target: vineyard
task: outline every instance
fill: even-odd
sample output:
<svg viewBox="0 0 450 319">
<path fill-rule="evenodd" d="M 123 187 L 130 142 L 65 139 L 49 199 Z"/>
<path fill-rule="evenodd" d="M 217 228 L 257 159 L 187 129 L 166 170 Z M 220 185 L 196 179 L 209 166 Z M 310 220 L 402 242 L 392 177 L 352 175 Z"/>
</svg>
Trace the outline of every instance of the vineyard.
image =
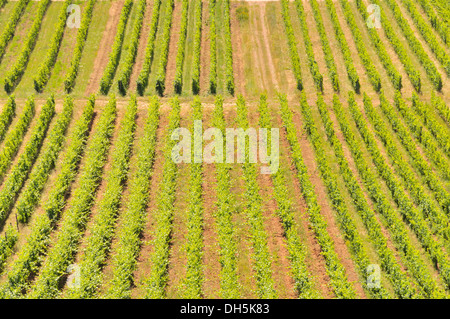
<svg viewBox="0 0 450 319">
<path fill-rule="evenodd" d="M 87 299 L 278 299 L 405 299 L 450 297 L 450 3 L 446 0 L 186 0 L 0 0 L 0 299 L 82 298 Z M 230 131 L 248 133 L 243 137 L 230 135 Z"/>
</svg>

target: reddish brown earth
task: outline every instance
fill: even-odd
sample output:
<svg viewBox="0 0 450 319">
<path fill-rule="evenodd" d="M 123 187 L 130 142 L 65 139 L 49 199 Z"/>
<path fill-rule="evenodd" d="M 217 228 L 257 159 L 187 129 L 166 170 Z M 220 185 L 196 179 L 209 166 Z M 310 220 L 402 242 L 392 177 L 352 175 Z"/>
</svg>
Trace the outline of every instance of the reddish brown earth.
<svg viewBox="0 0 450 319">
<path fill-rule="evenodd" d="M 109 59 L 109 55 L 114 42 L 115 37 L 120 16 L 124 1 L 122 0 L 112 1 L 109 13 L 109 17 L 99 48 L 96 59 L 95 59 L 92 73 L 87 86 L 85 95 L 89 95 L 95 93 L 99 89 L 100 85 L 101 78 L 103 75 L 103 71 L 108 63 Z"/>
</svg>

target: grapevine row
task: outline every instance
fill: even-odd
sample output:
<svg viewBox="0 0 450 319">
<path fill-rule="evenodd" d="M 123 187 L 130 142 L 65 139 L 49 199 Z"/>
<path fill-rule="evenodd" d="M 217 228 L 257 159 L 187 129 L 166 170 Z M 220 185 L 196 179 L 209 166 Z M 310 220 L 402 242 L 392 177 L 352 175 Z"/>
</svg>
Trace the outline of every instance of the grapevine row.
<svg viewBox="0 0 450 319">
<path fill-rule="evenodd" d="M 198 95 L 200 91 L 200 77 L 201 63 L 200 59 L 201 53 L 202 26 L 202 0 L 196 0 L 195 14 L 194 39 L 194 45 L 193 43 L 194 49 L 193 55 L 192 87 L 192 91 L 194 95 Z"/>
<path fill-rule="evenodd" d="M 404 35 L 408 42 L 413 52 L 414 52 L 425 69 L 426 72 L 433 85 L 437 91 L 441 91 L 443 83 L 440 75 L 436 67 L 427 54 L 423 48 L 422 44 L 418 41 L 416 33 L 412 30 L 408 23 L 404 18 L 399 8 L 395 3 L 390 0 L 388 0 L 390 6 L 394 14 L 395 19 L 402 30 Z M 375 4 L 380 5 L 381 8 L 380 0 L 373 0 Z"/>
<path fill-rule="evenodd" d="M 327 224 L 322 215 L 315 191 L 308 174 L 306 165 L 304 163 L 297 135 L 297 131 L 292 120 L 292 113 L 289 108 L 287 100 L 284 95 L 280 95 L 281 113 L 288 141 L 290 145 L 292 159 L 297 170 L 296 174 L 299 181 L 302 193 L 308 207 L 308 214 L 312 229 L 315 234 L 322 251 L 325 260 L 327 272 L 331 280 L 331 286 L 335 294 L 339 298 L 352 299 L 357 297 L 356 292 L 348 280 L 344 267 L 343 267 L 335 250 L 334 243 L 327 230 Z"/>
<path fill-rule="evenodd" d="M 326 0 L 326 4 L 331 17 L 332 22 L 335 33 L 337 39 L 343 55 L 344 61 L 348 75 L 350 81 L 355 92 L 360 93 L 360 80 L 356 70 L 353 63 L 352 54 L 350 51 L 348 44 L 343 32 L 332 0 Z"/>
<path fill-rule="evenodd" d="M 8 99 L 2 110 L 2 112 L 0 115 L 0 143 L 2 142 L 12 121 L 15 116 L 16 112 L 16 105 L 15 98 L 12 94 Z"/>
<path fill-rule="evenodd" d="M 35 106 L 34 97 L 32 96 L 27 100 L 20 117 L 13 128 L 9 131 L 5 138 L 4 143 L 0 151 L 0 181 L 2 180 L 6 172 L 18 150 L 21 144 L 35 113 Z"/>
<path fill-rule="evenodd" d="M 314 16 L 319 34 L 321 39 L 322 48 L 324 53 L 326 64 L 329 71 L 329 75 L 331 79 L 332 84 L 334 92 L 339 92 L 340 90 L 339 78 L 336 65 L 335 63 L 333 54 L 329 43 L 327 34 L 324 25 L 319 6 L 316 0 L 312 0 L 310 3 L 312 7 Z"/>
<path fill-rule="evenodd" d="M 169 260 L 170 242 L 172 231 L 172 224 L 176 191 L 176 183 L 178 172 L 177 166 L 172 157 L 172 150 L 177 142 L 171 139 L 172 132 L 180 126 L 180 104 L 178 98 L 171 99 L 172 108 L 169 122 L 167 139 L 164 151 L 164 163 L 162 179 L 158 194 L 157 209 L 154 214 L 156 227 L 154 236 L 153 245 L 154 249 L 150 258 L 152 267 L 148 280 L 145 298 L 160 299 L 165 297 L 168 278 L 168 270 Z"/>
<path fill-rule="evenodd" d="M 254 268 L 256 273 L 257 289 L 257 294 L 259 298 L 268 299 L 276 298 L 276 293 L 272 276 L 271 261 L 268 245 L 267 234 L 265 230 L 264 223 L 262 203 L 262 199 L 259 192 L 260 188 L 257 181 L 258 167 L 249 161 L 251 145 L 247 145 L 245 139 L 239 147 L 245 151 L 245 159 L 243 165 L 243 169 L 245 184 L 245 209 L 244 211 L 250 226 L 250 235 L 253 247 L 254 261 Z M 247 130 L 249 126 L 247 108 L 243 97 L 239 94 L 237 102 L 237 120 L 240 128 Z"/>
<path fill-rule="evenodd" d="M 128 89 L 130 81 L 131 74 L 135 63 L 138 50 L 139 42 L 140 37 L 146 8 L 146 0 L 140 0 L 138 3 L 137 12 L 137 16 L 133 26 L 130 43 L 129 42 L 127 55 L 125 58 L 121 73 L 120 73 L 118 81 L 118 89 L 121 94 L 125 95 Z"/>
<path fill-rule="evenodd" d="M 35 78 L 34 76 L 34 87 L 37 92 L 42 92 L 48 81 L 51 75 L 52 70 L 56 61 L 62 40 L 64 32 L 67 22 L 67 9 L 72 0 L 66 0 L 61 8 L 59 17 L 54 31 L 53 38 L 52 38 L 46 55 L 43 61 L 40 65 Z"/>
<path fill-rule="evenodd" d="M 450 268 L 447 254 L 443 251 L 441 242 L 434 238 L 425 221 L 421 212 L 415 208 L 413 203 L 406 194 L 401 184 L 387 164 L 378 147 L 374 138 L 368 128 L 365 120 L 361 112 L 357 107 L 352 95 L 349 104 L 352 115 L 357 125 L 357 127 L 372 156 L 372 159 L 381 177 L 386 180 L 386 183 L 391 192 L 393 198 L 399 207 L 404 218 L 409 221 L 410 225 L 425 249 L 430 255 L 434 263 L 439 267 L 441 275 L 448 286 L 450 283 Z M 429 295 L 433 295 L 437 293 L 436 284 L 431 282 L 426 283 L 424 288 Z M 370 103 L 370 100 L 366 98 L 366 103 Z"/>
<path fill-rule="evenodd" d="M 209 19 L 210 45 L 210 63 L 209 84 L 209 90 L 211 94 L 215 94 L 217 90 L 217 41 L 216 18 L 216 0 L 210 0 L 209 4 L 210 10 L 209 14 L 210 20 Z"/>
<path fill-rule="evenodd" d="M 380 61 L 383 65 L 393 85 L 396 90 L 401 90 L 402 86 L 402 78 L 400 74 L 394 65 L 386 49 L 375 28 L 370 27 L 366 24 L 367 30 L 370 38 L 373 44 L 380 59 Z M 346 15 L 352 16 L 352 12 L 348 0 L 341 0 L 341 3 L 344 9 Z M 363 8 L 364 6 L 362 2 L 360 2 L 359 11 L 365 22 L 368 18 L 367 9 Z M 355 26 L 354 19 L 352 25 Z"/>
<path fill-rule="evenodd" d="M 448 132 L 448 128 L 447 128 L 437 121 L 428 106 L 421 102 L 418 95 L 413 94 L 412 99 L 412 107 L 415 111 L 421 118 L 423 122 L 428 128 L 433 135 L 440 146 L 448 157 L 450 157 L 450 136 Z"/>
<path fill-rule="evenodd" d="M 278 208 L 277 213 L 281 221 L 286 239 L 291 265 L 291 273 L 295 283 L 295 287 L 299 297 L 308 299 L 321 297 L 319 293 L 315 288 L 311 275 L 306 266 L 306 253 L 307 249 L 303 243 L 297 231 L 298 225 L 294 217 L 294 208 L 291 201 L 288 197 L 287 182 L 285 177 L 285 173 L 280 167 L 277 172 L 271 175 L 274 189 L 274 197 L 277 203 Z M 270 132 L 272 128 L 272 120 L 267 103 L 267 96 L 262 95 L 260 101 L 258 109 L 260 117 L 259 120 L 260 127 L 266 129 Z M 272 140 L 268 136 L 267 141 Z"/>
<path fill-rule="evenodd" d="M 156 83 L 155 87 L 157 93 L 161 96 L 163 95 L 166 88 L 166 70 L 169 52 L 170 34 L 172 27 L 172 19 L 173 10 L 175 5 L 173 0 L 169 0 L 166 5 L 166 10 L 165 14 L 166 14 L 164 22 L 162 39 L 161 58 L 156 72 Z"/>
<path fill-rule="evenodd" d="M 289 2 L 286 0 L 281 0 L 282 10 L 282 14 L 284 22 L 286 35 L 287 35 L 288 43 L 289 47 L 293 73 L 297 83 L 297 89 L 303 90 L 303 86 L 301 70 L 300 61 L 299 55 L 297 49 L 297 43 L 296 39 L 292 25 L 289 13 Z"/>
<path fill-rule="evenodd" d="M 334 98 L 333 103 L 333 107 L 344 137 L 349 147 L 355 161 L 356 166 L 379 213 L 381 213 L 387 222 L 386 224 L 391 234 L 391 237 L 395 243 L 398 250 L 404 253 L 406 260 L 406 264 L 408 268 L 421 287 L 427 291 L 429 295 L 442 296 L 442 294 L 437 291 L 437 287 L 419 253 L 415 248 L 409 237 L 407 228 L 392 207 L 390 202 L 387 196 L 382 189 L 379 177 L 372 170 L 368 164 L 365 156 L 362 151 L 362 147 L 360 143 L 356 138 L 351 128 L 343 107 L 338 98 Z M 354 94 L 350 94 L 349 99 L 349 104 L 351 108 L 355 108 Z"/>
<path fill-rule="evenodd" d="M 155 0 L 153 4 L 152 15 L 151 19 L 149 35 L 148 36 L 145 54 L 143 65 L 138 77 L 137 84 L 137 91 L 140 96 L 144 95 L 144 92 L 147 87 L 152 64 L 154 58 L 155 40 L 158 27 L 159 18 L 160 14 L 161 0 Z"/>
<path fill-rule="evenodd" d="M 430 1 L 424 0 L 418 0 L 418 1 L 425 12 L 432 26 L 438 33 L 443 41 L 448 45 L 450 44 L 450 30 L 447 24 L 439 18 L 430 4 Z"/>
<path fill-rule="evenodd" d="M 194 143 L 198 138 L 202 138 L 203 131 L 198 129 L 193 124 L 192 129 L 193 134 L 192 153 L 194 161 L 191 165 L 189 184 L 190 192 L 190 197 L 189 206 L 187 214 L 187 230 L 188 228 L 186 249 L 187 253 L 186 274 L 184 285 L 185 286 L 183 296 L 188 299 L 198 299 L 202 297 L 203 269 L 202 261 L 203 251 L 203 200 L 202 195 L 203 189 L 202 185 L 203 171 L 202 173 L 203 165 L 197 160 L 198 155 L 196 151 Z M 200 100 L 197 96 L 193 103 L 193 121 L 202 121 L 202 105 Z"/>
<path fill-rule="evenodd" d="M 140 141 L 137 155 L 136 174 L 130 179 L 129 190 L 129 197 L 127 201 L 127 207 L 123 216 L 123 224 L 119 232 L 119 241 L 116 252 L 113 257 L 113 275 L 110 286 L 105 297 L 112 298 L 130 298 L 130 290 L 133 283 L 133 273 L 136 267 L 137 259 L 141 243 L 141 235 L 145 226 L 145 213 L 149 199 L 150 183 L 155 155 L 156 141 L 156 133 L 159 121 L 159 109 L 160 105 L 157 98 L 152 97 L 150 101 L 149 111 L 144 133 Z M 93 284 L 97 284 L 96 278 L 91 278 L 94 279 Z M 86 284 L 89 285 L 88 278 L 86 276 Z"/>
<path fill-rule="evenodd" d="M 81 117 L 76 123 L 74 130 L 69 139 L 71 142 L 68 148 L 65 152 L 60 172 L 57 177 L 46 201 L 43 206 L 45 213 L 38 216 L 31 228 L 31 232 L 27 239 L 26 243 L 20 252 L 8 275 L 6 282 L 0 288 L 0 298 L 16 298 L 21 296 L 28 288 L 27 281 L 32 274 L 37 272 L 41 263 L 42 256 L 47 250 L 50 243 L 50 234 L 59 218 L 60 214 L 66 203 L 66 199 L 78 170 L 78 166 L 84 150 L 94 112 L 95 99 L 92 95 L 84 109 Z"/>
<path fill-rule="evenodd" d="M 430 195 L 426 193 L 424 188 L 407 162 L 397 148 L 391 135 L 387 127 L 380 116 L 376 112 L 369 98 L 365 94 L 364 99 L 364 108 L 369 119 L 372 123 L 375 131 L 385 146 L 389 157 L 393 160 L 394 166 L 398 168 L 398 173 L 404 180 L 407 188 L 410 192 L 411 196 L 418 206 L 430 219 L 433 225 L 437 225 L 439 231 L 446 226 L 448 221 L 446 216 L 434 202 Z M 447 200 L 448 195 L 432 172 L 430 168 L 417 149 L 415 144 L 412 140 L 408 131 L 398 119 L 398 115 L 393 112 L 392 107 L 383 95 L 380 98 L 381 102 L 380 107 L 383 111 L 390 122 L 394 130 L 398 135 L 402 143 L 412 158 L 413 164 L 425 178 L 429 187 L 435 194 L 440 204 Z"/>
<path fill-rule="evenodd" d="M 22 48 L 18 55 L 19 57 L 9 70 L 7 72 L 4 81 L 4 88 L 7 93 L 11 93 L 14 89 L 20 80 L 25 71 L 27 65 L 31 54 L 35 46 L 45 13 L 51 0 L 42 0 L 39 4 L 35 18 L 30 30 L 27 35 Z"/>
<path fill-rule="evenodd" d="M 122 49 L 123 42 L 125 37 L 125 33 L 128 19 L 130 15 L 133 4 L 133 0 L 126 0 L 123 6 L 121 13 L 119 22 L 117 28 L 116 34 L 110 55 L 108 63 L 104 71 L 100 84 L 100 93 L 104 95 L 108 94 L 108 92 L 112 84 L 113 79 L 115 75 L 117 67 L 119 63 Z"/>
<path fill-rule="evenodd" d="M 347 22 L 352 32 L 355 43 L 358 53 L 365 68 L 370 81 L 375 91 L 379 92 L 381 88 L 381 81 L 379 73 L 373 63 L 372 58 L 367 51 L 361 32 L 356 22 L 352 11 L 349 4 L 346 0 L 341 0 L 340 2 Z M 397 88 L 398 84 L 398 79 L 397 78 L 393 83 Z"/>
<path fill-rule="evenodd" d="M 303 115 L 305 129 L 313 147 L 316 161 L 320 174 L 325 185 L 333 207 L 337 214 L 337 220 L 344 234 L 345 239 L 348 243 L 350 250 L 363 278 L 363 286 L 369 293 L 373 297 L 379 299 L 387 299 L 392 298 L 385 288 L 381 287 L 372 289 L 368 289 L 367 285 L 369 273 L 365 270 L 371 264 L 366 249 L 358 232 L 355 222 L 348 210 L 341 192 L 337 183 L 338 178 L 331 170 L 330 165 L 327 159 L 328 155 L 324 152 L 323 141 L 320 136 L 311 113 L 311 109 L 306 100 L 305 94 L 302 94 L 300 104 L 301 111 Z M 317 104 L 324 104 L 322 96 L 320 94 Z"/>
<path fill-rule="evenodd" d="M 442 20 L 446 23 L 450 23 L 450 7 L 446 1 L 438 0 L 432 0 L 430 1 L 435 8 Z"/>
<path fill-rule="evenodd" d="M 30 217 L 33 210 L 40 200 L 42 191 L 48 179 L 50 171 L 54 168 L 55 165 L 63 145 L 65 133 L 70 122 L 74 105 L 71 97 L 67 96 L 64 102 L 64 107 L 63 111 L 59 117 L 55 126 L 49 134 L 47 143 L 45 143 L 46 147 L 36 164 L 31 173 L 28 181 L 18 198 L 15 210 L 18 221 L 22 223 L 26 223 Z"/>
<path fill-rule="evenodd" d="M 433 92 L 432 95 L 431 99 L 431 103 L 433 107 L 439 114 L 441 118 L 445 121 L 448 126 L 450 126 L 450 107 L 446 104 L 442 98 L 438 96 Z"/>
<path fill-rule="evenodd" d="M 60 224 L 57 237 L 50 250 L 40 272 L 27 295 L 27 297 L 34 299 L 51 298 L 56 298 L 59 294 L 59 280 L 73 259 L 87 223 L 90 211 L 95 199 L 96 192 L 100 183 L 104 164 L 107 158 L 107 154 L 110 144 L 110 139 L 114 130 L 114 124 L 116 116 L 116 101 L 113 95 L 104 110 L 98 124 L 98 127 L 86 152 L 86 161 L 83 166 L 79 180 L 79 186 L 74 190 L 72 199 L 70 203 L 63 219 Z M 121 130 L 126 129 L 122 126 Z"/>
<path fill-rule="evenodd" d="M 163 28 L 162 32 L 163 32 L 161 41 L 162 45 L 160 53 L 160 59 L 158 67 L 157 65 L 156 82 L 155 87 L 158 94 L 162 96 L 165 90 L 165 84 L 166 70 L 168 59 L 169 47 L 172 24 L 174 5 L 174 0 L 169 0 L 166 4 L 165 20 L 164 21 Z"/>
<path fill-rule="evenodd" d="M 82 55 L 86 41 L 89 29 L 90 24 L 92 20 L 93 10 L 97 0 L 89 0 L 87 7 L 83 16 L 83 19 L 77 33 L 77 41 L 73 56 L 71 62 L 69 70 L 64 81 L 65 92 L 69 93 L 73 90 L 78 72 Z"/>
<path fill-rule="evenodd" d="M 25 147 L 24 151 L 20 156 L 16 164 L 12 168 L 5 180 L 3 182 L 3 186 L 0 192 L 0 225 L 4 223 L 11 210 L 17 195 L 20 191 L 27 178 L 30 171 L 39 153 L 48 129 L 55 112 L 55 103 L 54 98 L 52 95 L 43 107 L 36 124 L 32 131 L 30 139 Z M 65 121 L 61 124 L 67 127 L 68 121 Z M 71 114 L 72 108 L 67 111 Z M 58 125 L 54 129 L 59 130 Z"/>
<path fill-rule="evenodd" d="M 235 238 L 235 230 L 233 224 L 233 203 L 230 195 L 232 185 L 230 173 L 231 166 L 222 159 L 215 166 L 215 174 L 217 182 L 216 192 L 217 196 L 216 208 L 214 216 L 216 221 L 216 225 L 218 234 L 218 243 L 220 248 L 219 253 L 219 261 L 221 265 L 220 276 L 220 281 L 221 297 L 227 299 L 240 298 L 237 270 L 237 250 Z M 217 96 L 215 100 L 215 106 L 213 116 L 213 125 L 218 128 L 225 134 L 226 126 L 223 107 L 223 97 Z M 225 146 L 223 146 L 225 152 Z"/>
<path fill-rule="evenodd" d="M 158 127 L 159 117 L 159 103 L 157 99 L 153 97 L 150 102 L 149 115 L 146 123 L 144 135 L 141 140 L 138 154 L 137 171 L 131 180 L 130 193 L 128 201 L 128 206 L 123 219 L 123 224 L 119 234 L 119 243 L 116 253 L 113 258 L 113 278 L 110 286 L 106 294 L 106 298 L 130 298 L 130 291 L 133 279 L 133 272 L 136 267 L 136 259 L 139 252 L 141 241 L 141 234 L 144 228 L 145 220 L 145 211 L 148 201 L 148 193 L 150 186 L 150 182 L 155 154 L 156 138 L 156 131 Z M 100 285 L 101 273 L 100 267 L 93 276 L 86 270 L 84 281 L 85 287 L 89 289 L 84 291 L 85 295 L 91 296 Z M 95 251 L 91 251 L 90 257 L 92 261 L 90 262 L 92 265 L 97 257 Z M 103 259 L 107 257 L 105 250 Z M 90 281 L 94 279 L 93 283 Z"/>
<path fill-rule="evenodd" d="M 409 0 L 402 0 L 402 1 L 409 12 L 416 26 L 421 34 L 428 44 L 432 51 L 435 55 L 438 61 L 439 61 L 446 71 L 447 75 L 450 75 L 450 57 L 445 50 L 446 48 L 440 44 L 431 27 L 427 23 L 420 12 L 418 10 L 413 1 Z"/>
<path fill-rule="evenodd" d="M 112 155 L 111 167 L 108 171 L 106 178 L 106 187 L 101 200 L 98 205 L 98 210 L 93 221 L 93 225 L 86 249 L 80 262 L 80 286 L 70 289 L 68 294 L 70 298 L 84 299 L 93 297 L 101 283 L 102 275 L 102 271 L 111 243 L 119 210 L 124 184 L 127 179 L 127 175 L 136 126 L 135 120 L 137 112 L 137 104 L 135 96 L 132 95 L 124 117 L 120 124 L 121 129 L 117 138 Z"/>
<path fill-rule="evenodd" d="M 183 0 L 182 7 L 180 36 L 178 42 L 178 49 L 176 59 L 176 66 L 174 84 L 174 89 L 176 94 L 181 94 L 183 85 L 183 69 L 185 57 L 186 41 L 188 24 L 189 0 Z"/>
<path fill-rule="evenodd" d="M 0 62 L 5 54 L 6 48 L 13 36 L 17 26 L 30 0 L 19 0 L 14 9 L 10 15 L 7 23 L 0 36 Z"/>
<path fill-rule="evenodd" d="M 380 13 L 381 17 L 381 24 L 385 33 L 386 37 L 388 38 L 399 58 L 399 59 L 404 66 L 406 72 L 414 88 L 417 92 L 421 92 L 421 81 L 420 74 L 413 64 L 408 53 L 405 48 L 402 41 L 399 38 L 397 34 L 392 27 L 390 22 L 382 9 Z M 369 28 L 369 33 L 372 38 L 374 43 L 376 47 L 382 47 L 382 42 L 377 33 L 374 29 Z M 356 0 L 356 5 L 363 18 L 366 19 L 369 17 L 366 15 L 367 9 L 362 0 Z M 384 53 L 381 53 L 380 58 L 382 62 L 386 59 Z M 389 74 L 393 74 L 393 70 L 389 67 L 388 67 L 390 71 L 388 71 Z M 384 49 L 379 49 L 382 51 Z"/>
<path fill-rule="evenodd" d="M 424 152 L 425 150 L 427 156 L 433 161 L 437 168 L 441 171 L 445 178 L 450 179 L 450 165 L 448 160 L 445 156 L 431 133 L 425 128 L 423 124 L 419 118 L 410 107 L 406 105 L 400 94 L 396 94 L 395 100 L 395 104 L 400 113 L 403 117 L 407 125 L 413 134 L 419 141 L 423 146 Z"/>
<path fill-rule="evenodd" d="M 315 59 L 315 55 L 309 34 L 303 6 L 302 0 L 294 0 L 297 8 L 298 17 L 300 21 L 301 31 L 302 29 L 303 40 L 305 45 L 305 49 L 308 57 L 308 64 L 316 86 L 316 89 L 323 93 L 323 77 L 320 72 L 318 65 Z"/>
<path fill-rule="evenodd" d="M 415 143 L 411 137 L 411 133 L 399 119 L 397 113 L 393 112 L 393 108 L 389 103 L 384 96 L 381 96 L 381 104 L 380 106 L 393 127 L 398 134 L 403 144 L 410 154 L 417 169 L 424 177 L 429 187 L 433 192 L 438 202 L 444 210 L 450 213 L 450 194 L 445 189 L 445 188 L 433 171 L 431 166 L 418 150 Z M 407 109 L 405 102 L 398 92 L 395 97 L 395 103 L 398 109 Z M 423 148 L 427 154 L 433 155 L 427 144 L 425 144 Z M 433 154 L 440 155 L 437 152 Z M 440 159 L 442 162 L 443 158 Z"/>
<path fill-rule="evenodd" d="M 0 238 L 0 273 L 3 271 L 4 267 L 9 256 L 11 256 L 14 247 L 18 240 L 18 234 L 17 230 L 13 228 L 14 227 L 10 225 L 6 230 L 3 238 Z"/>
<path fill-rule="evenodd" d="M 233 70 L 233 55 L 231 37 L 230 8 L 230 0 L 223 0 L 224 9 L 223 11 L 224 15 L 223 19 L 224 25 L 225 51 L 225 65 L 226 85 L 227 91 L 233 96 L 235 92 L 235 86 Z"/>
<path fill-rule="evenodd" d="M 407 275 L 401 268 L 395 257 L 394 253 L 388 246 L 386 238 L 376 217 L 374 212 L 369 205 L 366 199 L 363 191 L 350 167 L 342 145 L 335 132 L 327 107 L 322 98 L 317 101 L 317 106 L 319 110 L 328 140 L 332 147 L 336 156 L 340 168 L 340 172 L 344 180 L 346 186 L 358 212 L 361 217 L 365 227 L 381 261 L 381 267 L 387 274 L 394 289 L 395 294 L 400 298 L 413 298 L 416 294 L 415 290 L 410 283 Z M 337 104 L 340 102 L 336 94 L 333 99 L 333 103 Z"/>
</svg>

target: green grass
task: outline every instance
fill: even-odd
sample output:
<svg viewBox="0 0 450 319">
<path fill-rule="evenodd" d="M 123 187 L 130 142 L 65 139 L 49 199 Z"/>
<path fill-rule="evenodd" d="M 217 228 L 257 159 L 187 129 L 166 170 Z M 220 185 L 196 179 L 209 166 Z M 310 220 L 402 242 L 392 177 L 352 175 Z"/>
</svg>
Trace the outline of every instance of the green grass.
<svg viewBox="0 0 450 319">
<path fill-rule="evenodd" d="M 31 26 L 33 20 L 37 9 L 37 2 L 31 1 L 28 5 L 21 19 L 18 24 L 14 35 L 6 49 L 5 54 L 3 58 L 0 62 L 0 97 L 6 99 L 7 95 L 3 88 L 4 86 L 4 76 L 10 68 L 12 64 L 16 61 L 18 55 L 22 50 L 23 46 L 23 42 L 25 39 Z M 10 3 L 12 2 L 8 2 L 4 9 L 5 10 Z M 0 14 L 0 19 L 4 15 Z M 16 94 L 17 97 L 21 94 Z"/>
<path fill-rule="evenodd" d="M 257 44 L 254 42 L 255 37 L 252 34 L 252 30 L 251 26 L 253 23 L 255 13 L 254 10 L 249 10 L 249 15 L 248 19 L 237 20 L 240 28 L 240 34 L 244 58 L 243 59 L 244 68 L 245 88 L 246 95 L 255 97 L 259 96 L 263 92 L 260 92 L 261 89 L 258 83 L 258 78 L 260 78 L 260 74 L 256 73 L 255 64 L 259 64 L 259 61 L 256 61 L 253 59 L 254 53 L 257 58 L 257 53 L 254 52 L 256 49 Z M 236 10 L 245 10 L 245 8 L 249 9 L 249 4 L 241 4 Z M 261 76 L 266 76 L 262 74 Z"/>
<path fill-rule="evenodd" d="M 90 77 L 98 51 L 99 47 L 106 25 L 109 15 L 108 13 L 112 2 L 106 1 L 97 1 L 93 11 L 93 17 L 82 56 L 73 94 L 76 97 L 85 97 L 85 93 Z"/>
<path fill-rule="evenodd" d="M 183 74 L 183 85 L 182 96 L 190 96 L 192 93 L 192 66 L 194 46 L 194 37 L 195 15 L 195 9 L 198 4 L 194 1 L 189 2 L 188 19 L 188 25 L 186 39 L 186 43 L 184 59 Z"/>
<path fill-rule="evenodd" d="M 16 4 L 15 2 L 8 1 L 3 7 L 0 11 L 0 31 L 2 31 L 6 23 L 8 22 L 10 15 Z"/>
<path fill-rule="evenodd" d="M 73 54 L 76 44 L 76 40 L 78 29 L 74 28 L 67 28 L 66 26 L 60 48 L 57 60 L 52 71 L 50 79 L 44 91 L 49 93 L 52 92 L 57 96 L 62 96 L 65 94 L 64 87 L 64 81 L 70 66 Z M 86 6 L 87 2 L 78 0 L 72 3 L 80 5 L 82 14 Z"/>
<path fill-rule="evenodd" d="M 33 82 L 33 80 L 38 71 L 43 59 L 46 55 L 52 39 L 54 30 L 58 20 L 60 10 L 63 5 L 63 2 L 51 2 L 44 17 L 37 41 L 34 49 L 31 55 L 26 69 L 20 82 L 15 89 L 15 93 L 17 97 L 24 97 L 29 96 L 35 93 Z"/>
</svg>

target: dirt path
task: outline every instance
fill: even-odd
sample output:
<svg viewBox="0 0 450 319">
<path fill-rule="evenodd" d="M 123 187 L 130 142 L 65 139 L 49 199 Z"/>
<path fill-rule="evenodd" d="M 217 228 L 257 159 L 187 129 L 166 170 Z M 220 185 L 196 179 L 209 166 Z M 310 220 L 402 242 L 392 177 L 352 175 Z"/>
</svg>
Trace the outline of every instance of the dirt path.
<svg viewBox="0 0 450 319">
<path fill-rule="evenodd" d="M 217 183 L 215 176 L 215 166 L 206 164 L 204 167 L 204 179 L 203 183 L 204 195 L 204 216 L 203 243 L 204 247 L 203 251 L 204 277 L 203 291 L 205 298 L 220 298 L 220 274 L 221 270 L 220 261 L 220 247 L 217 240 L 218 236 L 214 214 L 216 207 L 217 196 L 215 190 Z"/>
<path fill-rule="evenodd" d="M 178 49 L 178 44 L 180 36 L 181 23 L 182 17 L 182 1 L 175 1 L 173 13 L 171 32 L 169 45 L 169 49 L 167 62 L 165 82 L 165 95 L 172 95 L 174 92 L 174 87 L 173 83 L 175 78 L 176 68 L 176 60 Z"/>
<path fill-rule="evenodd" d="M 209 93 L 209 84 L 210 62 L 210 23 L 209 25 L 210 13 L 209 2 L 210 1 L 206 0 L 202 2 L 202 31 L 201 42 L 200 65 L 200 94 L 204 95 Z"/>
<path fill-rule="evenodd" d="M 277 92 L 280 89 L 279 85 L 276 74 L 277 74 L 274 65 L 274 61 L 272 57 L 271 50 L 271 44 L 269 41 L 269 32 L 267 28 L 267 24 L 265 15 L 266 5 L 261 3 L 259 12 L 260 14 L 260 21 L 262 29 L 262 37 L 266 58 L 268 63 L 263 64 L 270 70 L 265 74 L 269 73 L 271 82 L 270 87 L 274 88 Z"/>
<path fill-rule="evenodd" d="M 216 169 L 215 165 L 205 163 L 203 166 L 203 197 L 204 207 L 203 250 L 204 280 L 202 289 L 205 298 L 220 298 L 220 274 L 221 270 L 220 259 L 220 247 L 218 241 L 217 223 L 216 222 L 215 216 L 217 197 L 216 188 L 217 190 Z M 212 113 L 215 105 L 204 105 L 203 119 L 205 127 L 212 127 Z"/>
<path fill-rule="evenodd" d="M 239 4 L 235 2 L 230 2 L 230 17 L 231 35 L 231 39 L 233 51 L 233 67 L 235 86 L 236 87 L 235 94 L 241 94 L 246 95 L 245 84 L 245 78 L 244 67 L 243 63 L 244 55 L 242 47 L 241 36 L 237 36 L 241 34 L 240 26 L 236 16 L 236 9 Z"/>
<path fill-rule="evenodd" d="M 103 77 L 103 72 L 109 60 L 109 56 L 115 37 L 120 16 L 124 1 L 122 0 L 112 2 L 109 12 L 109 17 L 99 48 L 94 64 L 93 68 L 86 91 L 86 95 L 94 94 L 99 88 L 102 75 Z"/>
<path fill-rule="evenodd" d="M 247 43 L 247 49 L 250 44 L 250 49 L 252 57 L 252 63 L 251 67 L 254 79 L 261 91 L 267 90 L 268 84 L 267 86 L 266 80 L 264 64 L 264 58 L 261 49 L 260 38 L 257 15 L 257 5 L 253 4 L 249 6 L 250 16 L 254 16 L 249 23 L 249 34 L 251 38 L 251 43 Z"/>
<path fill-rule="evenodd" d="M 136 60 L 130 79 L 129 92 L 132 93 L 136 92 L 137 85 L 136 82 L 143 65 L 145 57 L 145 53 L 149 34 L 150 30 L 151 19 L 153 14 L 153 0 L 147 0 L 147 3 L 144 18 L 144 24 L 142 28 L 141 33 Z"/>
</svg>

